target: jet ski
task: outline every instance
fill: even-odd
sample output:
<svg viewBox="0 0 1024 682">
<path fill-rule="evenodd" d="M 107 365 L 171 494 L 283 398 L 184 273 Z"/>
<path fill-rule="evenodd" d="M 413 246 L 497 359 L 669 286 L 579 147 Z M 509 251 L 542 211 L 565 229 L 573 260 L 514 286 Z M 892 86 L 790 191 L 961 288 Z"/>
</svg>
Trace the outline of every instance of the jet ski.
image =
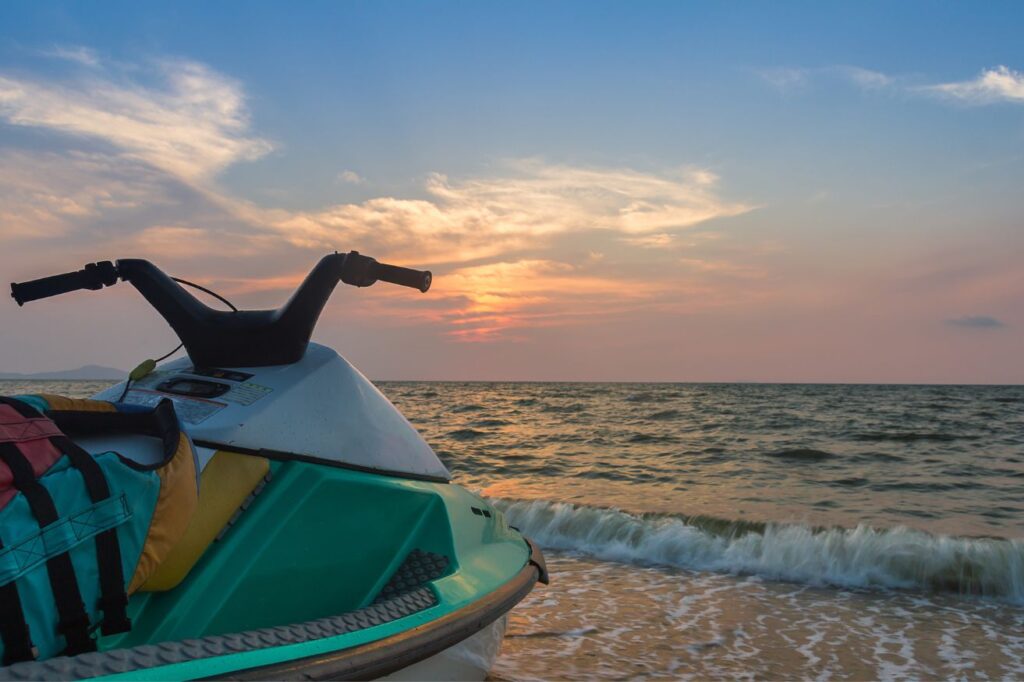
<svg viewBox="0 0 1024 682">
<path fill-rule="evenodd" d="M 415 429 L 375 386 L 333 349 L 309 341 L 321 312 L 339 282 L 363 288 L 380 281 L 428 291 L 432 273 L 385 264 L 354 252 L 325 255 L 281 309 L 223 311 L 208 307 L 152 263 L 134 258 L 92 263 L 77 271 L 11 286 L 17 304 L 80 290 L 99 290 L 121 281 L 131 283 L 176 332 L 188 356 L 161 364 L 144 363 L 126 380 L 83 402 L 40 395 L 10 403 L 39 423 L 43 415 L 88 427 L 90 410 L 131 413 L 170 409 L 191 448 L 198 487 L 191 513 L 180 521 L 183 531 L 127 598 L 124 625 L 113 635 L 91 622 L 87 651 L 65 651 L 0 667 L 0 679 L 108 679 L 159 680 L 210 678 L 249 679 L 484 679 L 496 657 L 509 611 L 548 576 L 541 552 L 484 499 L 451 482 L 449 471 Z M 122 429 L 96 428 L 68 431 L 76 449 L 92 453 L 113 452 L 141 473 L 168 462 L 166 443 Z M 76 405 L 75 420 L 59 417 L 62 401 Z M 172 513 L 183 506 L 158 498 Z M 132 561 L 123 559 L 130 578 Z"/>
</svg>

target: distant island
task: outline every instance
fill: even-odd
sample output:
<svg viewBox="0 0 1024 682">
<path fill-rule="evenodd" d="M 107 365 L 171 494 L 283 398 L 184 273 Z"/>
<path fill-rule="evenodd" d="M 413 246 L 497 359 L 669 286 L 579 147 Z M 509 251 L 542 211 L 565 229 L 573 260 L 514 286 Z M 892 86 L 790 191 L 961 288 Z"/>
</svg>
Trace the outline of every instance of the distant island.
<svg viewBox="0 0 1024 682">
<path fill-rule="evenodd" d="M 93 380 L 121 380 L 127 375 L 126 371 L 109 367 L 94 365 L 87 365 L 76 369 L 31 373 L 22 373 L 0 372 L 0 380 L 47 380 L 54 381 Z"/>
</svg>

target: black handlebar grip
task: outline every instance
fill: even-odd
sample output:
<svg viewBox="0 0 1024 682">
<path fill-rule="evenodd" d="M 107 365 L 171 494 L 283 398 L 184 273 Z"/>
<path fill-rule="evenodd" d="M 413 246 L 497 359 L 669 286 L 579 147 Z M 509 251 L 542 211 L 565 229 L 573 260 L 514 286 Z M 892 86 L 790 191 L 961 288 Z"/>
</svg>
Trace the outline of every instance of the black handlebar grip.
<svg viewBox="0 0 1024 682">
<path fill-rule="evenodd" d="M 433 274 L 429 271 L 421 271 L 377 262 L 375 275 L 377 279 L 391 283 L 417 289 L 424 293 L 430 288 Z"/>
<path fill-rule="evenodd" d="M 27 302 L 84 289 L 97 290 L 116 283 L 118 276 L 117 268 L 109 261 L 89 264 L 79 271 L 61 274 L 21 283 L 11 283 L 11 295 L 20 306 Z"/>
</svg>

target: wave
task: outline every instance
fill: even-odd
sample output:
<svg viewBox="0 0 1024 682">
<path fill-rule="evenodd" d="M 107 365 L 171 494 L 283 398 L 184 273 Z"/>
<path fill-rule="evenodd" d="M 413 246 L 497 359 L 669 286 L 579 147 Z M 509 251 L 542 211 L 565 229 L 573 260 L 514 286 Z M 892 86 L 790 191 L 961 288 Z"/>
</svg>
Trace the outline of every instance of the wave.
<svg viewBox="0 0 1024 682">
<path fill-rule="evenodd" d="M 808 461 L 818 461 L 828 459 L 834 456 L 831 452 L 809 448 L 790 448 L 782 450 L 767 453 L 769 457 L 784 459 L 788 459 Z"/>
<path fill-rule="evenodd" d="M 870 484 L 869 480 L 863 477 L 852 476 L 825 482 L 828 485 L 843 487 L 861 487 Z"/>
<path fill-rule="evenodd" d="M 878 452 L 866 452 L 851 456 L 851 459 L 871 461 L 892 462 L 902 462 L 906 461 L 904 457 L 888 453 Z"/>
<path fill-rule="evenodd" d="M 671 443 L 678 442 L 679 438 L 673 435 L 667 434 L 654 434 L 641 432 L 633 434 L 625 441 L 629 443 Z"/>
<path fill-rule="evenodd" d="M 470 424 L 473 426 L 482 427 L 494 427 L 507 426 L 511 424 L 509 421 L 497 418 L 488 418 L 474 421 Z"/>
<path fill-rule="evenodd" d="M 650 414 L 645 417 L 648 420 L 658 421 L 667 420 L 671 420 L 681 417 L 681 411 L 674 409 L 668 409 Z"/>
<path fill-rule="evenodd" d="M 578 402 L 562 405 L 558 404 L 541 403 L 541 411 L 550 413 L 565 414 L 573 414 L 582 413 L 586 411 L 588 405 Z"/>
<path fill-rule="evenodd" d="M 887 441 L 900 442 L 916 442 L 920 441 L 949 442 L 960 440 L 976 440 L 980 437 L 975 435 L 965 434 L 937 433 L 899 432 L 870 432 L 853 434 L 853 440 L 865 442 L 883 442 Z"/>
<path fill-rule="evenodd" d="M 1024 540 L 941 536 L 901 527 L 879 530 L 863 525 L 852 528 L 818 528 L 805 525 L 732 521 L 711 517 L 650 514 L 637 515 L 617 510 L 538 500 L 493 499 L 494 504 L 505 513 L 509 523 L 546 548 L 578 552 L 604 560 L 643 565 L 651 565 L 759 576 L 769 579 L 850 588 L 880 588 L 979 595 L 1024 605 Z"/>
<path fill-rule="evenodd" d="M 468 441 L 486 437 L 491 434 L 474 429 L 468 428 L 464 428 L 450 432 L 446 435 L 450 438 L 461 441 Z"/>
</svg>

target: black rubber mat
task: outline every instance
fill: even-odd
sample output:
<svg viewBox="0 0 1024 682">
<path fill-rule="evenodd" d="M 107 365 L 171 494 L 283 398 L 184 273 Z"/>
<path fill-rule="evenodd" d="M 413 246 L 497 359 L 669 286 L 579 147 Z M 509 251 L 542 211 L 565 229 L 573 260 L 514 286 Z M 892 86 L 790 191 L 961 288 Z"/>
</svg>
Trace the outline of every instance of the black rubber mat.
<svg viewBox="0 0 1024 682">
<path fill-rule="evenodd" d="M 385 586 L 381 591 L 374 603 L 380 603 L 416 589 L 446 574 L 450 563 L 448 557 L 438 554 L 417 549 L 413 549 L 409 554 Z"/>
<path fill-rule="evenodd" d="M 424 610 L 438 603 L 432 588 L 422 586 L 402 593 L 359 610 L 298 624 L 253 630 L 239 633 L 140 646 L 131 648 L 83 654 L 73 657 L 57 657 L 45 661 L 19 663 L 0 669 L 0 680 L 62 680 L 86 678 L 128 672 L 175 663 L 316 640 L 348 633 L 389 622 Z M 414 568 L 412 575 L 421 575 Z"/>
</svg>

